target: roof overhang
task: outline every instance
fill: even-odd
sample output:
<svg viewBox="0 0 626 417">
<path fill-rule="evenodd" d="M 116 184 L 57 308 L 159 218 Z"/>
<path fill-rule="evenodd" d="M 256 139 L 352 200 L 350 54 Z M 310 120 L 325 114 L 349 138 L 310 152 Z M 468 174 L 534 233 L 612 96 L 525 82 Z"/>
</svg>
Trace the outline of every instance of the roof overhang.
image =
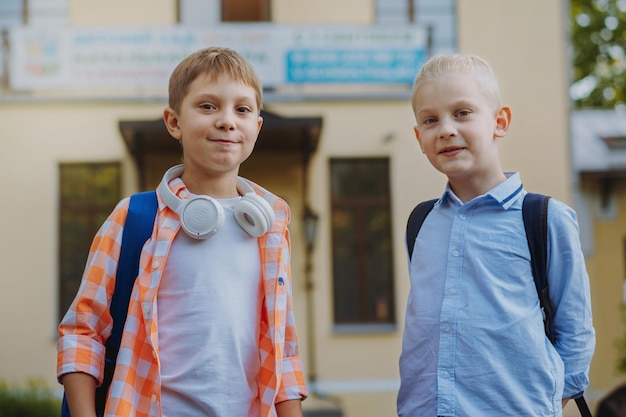
<svg viewBox="0 0 626 417">
<path fill-rule="evenodd" d="M 317 150 L 322 126 L 322 117 L 283 117 L 271 112 L 261 111 L 264 122 L 255 147 L 255 152 L 297 152 L 309 156 Z M 180 144 L 169 135 L 163 120 L 160 118 L 155 120 L 124 120 L 119 122 L 119 130 L 130 152 L 136 160 L 140 160 L 147 154 L 154 154 L 176 152 L 180 152 Z"/>
<path fill-rule="evenodd" d="M 574 170 L 584 178 L 614 179 L 626 177 L 626 113 L 615 110 L 604 110 L 588 109 L 571 112 L 571 130 L 572 161 Z"/>
</svg>

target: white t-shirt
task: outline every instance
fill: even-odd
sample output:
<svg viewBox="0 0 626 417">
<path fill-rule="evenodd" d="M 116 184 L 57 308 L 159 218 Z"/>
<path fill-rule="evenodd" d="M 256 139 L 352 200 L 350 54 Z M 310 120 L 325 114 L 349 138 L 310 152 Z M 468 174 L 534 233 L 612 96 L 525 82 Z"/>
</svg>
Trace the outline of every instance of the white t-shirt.
<svg viewBox="0 0 626 417">
<path fill-rule="evenodd" d="M 163 417 L 186 417 L 209 416 L 214 417 L 259 416 L 259 407 L 257 377 L 260 366 L 258 342 L 262 300 L 262 284 L 258 240 L 247 235 L 237 224 L 232 210 L 239 198 L 220 200 L 225 212 L 225 220 L 221 230 L 206 240 L 194 240 L 181 230 L 175 238 L 168 256 L 157 297 L 157 313 L 159 333 L 159 354 L 161 374 Z"/>
</svg>

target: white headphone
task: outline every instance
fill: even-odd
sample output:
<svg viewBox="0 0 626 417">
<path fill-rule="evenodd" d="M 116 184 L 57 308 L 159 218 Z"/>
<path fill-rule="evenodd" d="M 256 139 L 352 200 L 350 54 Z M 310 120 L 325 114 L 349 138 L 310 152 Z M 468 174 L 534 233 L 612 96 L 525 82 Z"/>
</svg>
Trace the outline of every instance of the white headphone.
<svg viewBox="0 0 626 417">
<path fill-rule="evenodd" d="M 171 191 L 168 184 L 173 179 L 180 176 L 185 168 L 181 163 L 167 170 L 159 186 L 159 190 L 165 204 L 179 215 L 182 228 L 190 236 L 196 239 L 205 239 L 217 233 L 224 221 L 224 209 L 216 199 L 206 195 L 199 195 L 189 199 L 180 199 Z M 251 185 L 242 178 L 237 177 L 237 191 L 243 197 L 236 204 L 234 208 L 234 216 L 239 226 L 252 237 L 260 237 L 270 230 L 275 220 L 274 211 L 268 202 L 263 198 L 255 193 Z"/>
</svg>

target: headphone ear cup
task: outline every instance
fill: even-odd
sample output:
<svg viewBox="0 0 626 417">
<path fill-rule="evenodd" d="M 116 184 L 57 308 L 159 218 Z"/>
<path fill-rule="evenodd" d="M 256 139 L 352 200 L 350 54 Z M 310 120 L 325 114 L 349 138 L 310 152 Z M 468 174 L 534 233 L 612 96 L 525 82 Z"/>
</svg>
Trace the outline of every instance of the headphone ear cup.
<svg viewBox="0 0 626 417">
<path fill-rule="evenodd" d="M 274 224 L 275 218 L 274 211 L 268 202 L 260 196 L 253 192 L 244 195 L 234 208 L 234 216 L 239 226 L 252 237 L 258 237 L 262 236 L 268 232 Z"/>
<path fill-rule="evenodd" d="M 188 235 L 196 239 L 205 239 L 215 234 L 222 226 L 224 222 L 224 211 L 221 205 L 214 199 L 208 196 L 203 195 L 194 197 L 190 200 L 183 202 L 183 205 L 178 209 L 181 222 L 181 226 Z"/>
</svg>

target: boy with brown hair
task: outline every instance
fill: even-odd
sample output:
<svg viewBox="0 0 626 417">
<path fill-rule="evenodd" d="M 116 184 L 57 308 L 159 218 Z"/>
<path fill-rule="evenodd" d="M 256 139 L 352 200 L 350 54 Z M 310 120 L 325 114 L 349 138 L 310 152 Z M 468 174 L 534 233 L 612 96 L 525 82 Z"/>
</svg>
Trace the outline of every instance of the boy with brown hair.
<svg viewBox="0 0 626 417">
<path fill-rule="evenodd" d="M 152 235 L 141 251 L 139 274 L 133 289 L 114 374 L 105 409 L 105 416 L 195 417 L 199 415 L 221 417 L 244 416 L 302 417 L 301 401 L 307 397 L 292 308 L 289 231 L 290 211 L 286 202 L 257 185 L 238 176 L 240 164 L 251 155 L 261 127 L 262 86 L 253 66 L 237 53 L 227 48 L 207 48 L 191 54 L 175 68 L 169 82 L 169 106 L 162 114 L 169 133 L 182 144 L 184 164 L 169 168 L 157 190 L 158 207 Z M 72 417 L 94 416 L 94 388 L 103 381 L 104 345 L 112 330 L 110 305 L 129 199 L 120 202 L 93 239 L 79 292 L 59 327 L 57 374 L 64 387 Z"/>
<path fill-rule="evenodd" d="M 398 397 L 398 415 L 403 416 L 487 417 L 518 416 L 539 417 L 560 416 L 567 400 L 581 395 L 589 383 L 588 372 L 595 345 L 595 334 L 592 322 L 589 282 L 579 240 L 576 216 L 572 209 L 554 198 L 549 199 L 547 273 L 554 314 L 552 321 L 554 345 L 546 336 L 538 297 L 533 278 L 528 245 L 522 217 L 522 203 L 526 193 L 518 172 L 502 172 L 497 145 L 509 130 L 512 110 L 501 103 L 497 80 L 490 66 L 480 57 L 455 54 L 434 56 L 425 63 L 415 80 L 412 101 L 416 119 L 415 134 L 422 151 L 436 169 L 446 175 L 448 182 L 443 194 L 426 218 L 417 236 L 409 267 L 411 283 L 400 362 L 401 385 Z"/>
</svg>

